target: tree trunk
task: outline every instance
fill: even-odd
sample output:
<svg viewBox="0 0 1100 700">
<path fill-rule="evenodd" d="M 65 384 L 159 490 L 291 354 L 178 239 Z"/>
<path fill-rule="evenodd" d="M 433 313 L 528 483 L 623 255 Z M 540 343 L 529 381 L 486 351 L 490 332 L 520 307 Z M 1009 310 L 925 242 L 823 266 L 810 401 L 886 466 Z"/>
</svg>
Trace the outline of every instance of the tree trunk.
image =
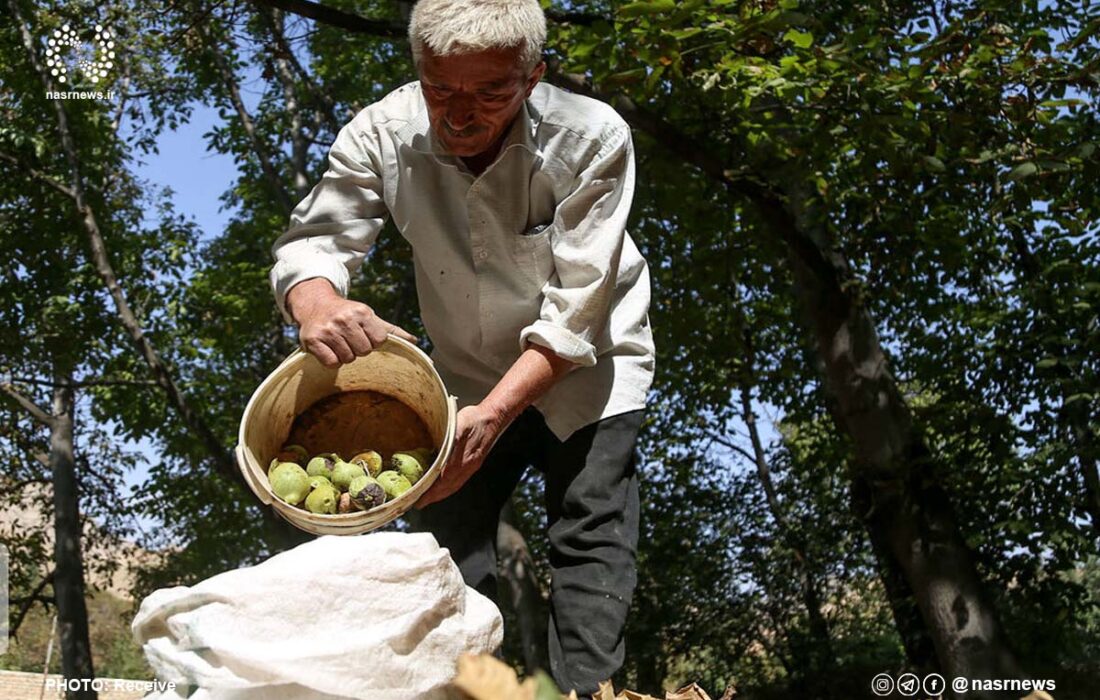
<svg viewBox="0 0 1100 700">
<path fill-rule="evenodd" d="M 912 422 L 909 409 L 890 372 L 871 317 L 852 288 L 846 261 L 831 248 L 824 222 L 813 209 L 812 200 L 800 189 L 796 178 L 783 178 L 786 202 L 762 202 L 762 214 L 787 243 L 798 298 L 805 311 L 825 368 L 825 387 L 835 397 L 842 431 L 854 442 L 856 476 L 866 484 L 871 508 L 862 517 L 869 531 L 882 538 L 910 584 L 946 675 L 973 678 L 1018 678 L 1023 675 L 985 592 L 972 555 L 958 529 L 951 503 L 935 477 L 930 453 Z"/>
<path fill-rule="evenodd" d="M 501 574 L 508 599 L 512 606 L 519 624 L 525 667 L 529 675 L 536 669 L 549 669 L 547 644 L 548 626 L 548 613 L 540 585 L 536 578 L 530 554 L 523 535 L 515 526 L 514 512 L 510 501 L 503 507 L 497 535 L 497 547 Z"/>
<path fill-rule="evenodd" d="M 68 679 L 93 679 L 94 675 L 85 597 L 83 562 L 81 548 L 82 533 L 78 502 L 78 484 L 74 455 L 73 399 L 72 377 L 59 372 L 55 379 L 56 384 L 53 390 L 49 461 L 52 474 L 55 518 L 55 568 L 53 586 L 59 623 L 62 660 L 62 675 Z M 89 687 L 66 691 L 66 700 L 95 700 L 97 693 Z"/>
<path fill-rule="evenodd" d="M 905 574 L 894 557 L 883 533 L 875 529 L 867 528 L 871 547 L 877 561 L 879 577 L 884 586 L 888 603 L 908 661 L 913 668 L 922 673 L 941 671 L 931 637 L 922 617 L 912 589 L 905 578 Z M 851 508 L 856 517 L 861 519 L 872 507 L 870 489 L 862 478 L 857 477 L 850 483 Z"/>
</svg>

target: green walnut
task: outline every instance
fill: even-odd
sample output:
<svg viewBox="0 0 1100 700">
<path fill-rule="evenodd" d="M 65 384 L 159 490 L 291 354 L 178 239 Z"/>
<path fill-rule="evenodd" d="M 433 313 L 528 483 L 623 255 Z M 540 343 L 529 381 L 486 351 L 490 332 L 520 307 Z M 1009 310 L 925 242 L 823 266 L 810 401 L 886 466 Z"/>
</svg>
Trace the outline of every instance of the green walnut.
<svg viewBox="0 0 1100 700">
<path fill-rule="evenodd" d="M 357 459 L 351 462 L 361 467 L 366 475 L 374 477 L 381 471 L 381 462 L 379 462 L 379 469 L 376 471 L 372 471 L 372 465 L 365 460 Z"/>
<path fill-rule="evenodd" d="M 424 467 L 426 471 L 433 461 L 432 455 L 433 451 L 431 448 L 416 448 L 418 449 L 407 451 L 417 457 L 423 467 Z"/>
<path fill-rule="evenodd" d="M 355 455 L 350 461 L 354 463 L 362 463 L 362 465 L 369 476 L 375 477 L 382 471 L 383 461 L 382 457 L 378 452 L 371 450 L 366 450 Z"/>
<path fill-rule="evenodd" d="M 301 465 L 305 464 L 308 459 L 308 454 L 304 448 L 298 445 L 288 445 L 283 447 L 281 451 L 277 454 L 276 459 L 282 462 L 292 462 Z"/>
<path fill-rule="evenodd" d="M 413 487 L 410 481 L 403 475 L 395 471 L 383 471 L 378 476 L 377 481 L 382 487 L 388 499 L 395 499 Z"/>
<path fill-rule="evenodd" d="M 310 492 L 305 501 L 306 509 L 315 514 L 335 514 L 337 509 L 338 493 L 334 488 L 323 486 Z"/>
<path fill-rule="evenodd" d="M 310 476 L 315 476 L 319 475 L 331 479 L 336 462 L 340 460 L 339 456 L 334 453 L 322 453 L 309 460 L 306 470 Z"/>
<path fill-rule="evenodd" d="M 310 491 L 309 477 L 299 465 L 292 463 L 280 463 L 269 473 L 269 478 L 272 489 L 278 498 L 291 505 L 297 505 L 302 502 Z"/>
<path fill-rule="evenodd" d="M 295 444 L 290 444 L 283 447 L 284 451 L 292 452 L 296 454 L 299 460 L 306 461 L 309 459 L 309 454 L 303 446 Z"/>
<path fill-rule="evenodd" d="M 424 466 L 420 459 L 411 452 L 396 452 L 392 457 L 390 463 L 392 469 L 403 476 L 412 484 L 419 480 L 424 472 Z"/>
<path fill-rule="evenodd" d="M 335 489 L 335 487 L 329 479 L 324 476 L 317 475 L 309 477 L 309 485 L 311 490 L 323 487 L 331 488 Z"/>
<path fill-rule="evenodd" d="M 341 460 L 336 462 L 332 475 L 331 481 L 335 487 L 342 491 L 346 491 L 354 478 L 366 475 L 364 468 L 357 463 L 347 462 Z"/>
<path fill-rule="evenodd" d="M 363 510 L 369 510 L 384 503 L 386 496 L 385 491 L 378 481 L 370 476 L 360 476 L 352 480 L 348 490 L 352 503 L 357 507 Z"/>
</svg>

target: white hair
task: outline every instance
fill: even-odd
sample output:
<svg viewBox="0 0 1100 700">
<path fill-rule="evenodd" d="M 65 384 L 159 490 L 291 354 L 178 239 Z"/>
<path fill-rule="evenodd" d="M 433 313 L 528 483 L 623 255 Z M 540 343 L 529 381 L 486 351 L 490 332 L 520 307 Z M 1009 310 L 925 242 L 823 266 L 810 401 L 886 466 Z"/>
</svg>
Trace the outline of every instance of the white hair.
<svg viewBox="0 0 1100 700">
<path fill-rule="evenodd" d="M 422 0 L 415 4 L 409 24 L 409 38 L 415 63 L 418 65 L 426 45 L 436 57 L 482 50 L 521 47 L 521 65 L 530 72 L 542 59 L 542 51 L 546 38 L 546 19 L 538 0 Z"/>
</svg>

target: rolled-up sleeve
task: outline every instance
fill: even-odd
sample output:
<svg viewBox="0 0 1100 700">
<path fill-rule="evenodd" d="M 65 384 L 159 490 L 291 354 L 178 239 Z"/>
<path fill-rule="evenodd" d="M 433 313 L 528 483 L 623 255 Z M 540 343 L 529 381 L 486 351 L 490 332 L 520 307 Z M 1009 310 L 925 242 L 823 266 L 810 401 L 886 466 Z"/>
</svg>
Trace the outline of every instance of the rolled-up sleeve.
<svg viewBox="0 0 1100 700">
<path fill-rule="evenodd" d="M 520 350 L 533 343 L 546 347 L 559 356 L 582 366 L 596 365 L 597 351 L 593 341 L 607 325 L 626 233 L 626 225 L 634 193 L 634 160 L 630 129 L 626 124 L 617 124 L 599 140 L 597 152 L 575 179 L 573 190 L 558 204 L 550 233 L 550 243 L 556 274 L 542 289 L 543 297 L 539 318 L 521 331 Z"/>
<path fill-rule="evenodd" d="M 286 308 L 286 295 L 294 285 L 312 278 L 324 278 L 330 281 L 337 292 L 346 298 L 351 276 L 360 266 L 375 242 L 388 214 L 383 198 L 380 154 L 366 114 L 362 114 L 340 131 L 328 155 L 328 169 L 309 195 L 298 204 L 291 214 L 289 228 L 273 243 L 272 252 L 275 262 L 269 276 L 278 308 L 288 323 L 294 323 Z"/>
</svg>

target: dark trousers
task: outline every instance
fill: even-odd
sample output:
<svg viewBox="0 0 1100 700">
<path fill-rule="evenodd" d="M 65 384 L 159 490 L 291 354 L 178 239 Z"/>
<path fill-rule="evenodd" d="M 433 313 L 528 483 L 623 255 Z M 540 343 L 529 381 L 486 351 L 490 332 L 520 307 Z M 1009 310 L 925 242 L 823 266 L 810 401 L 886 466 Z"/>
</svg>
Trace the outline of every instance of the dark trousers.
<svg viewBox="0 0 1100 700">
<path fill-rule="evenodd" d="M 622 665 L 625 651 L 623 631 L 636 580 L 635 565 L 639 523 L 639 500 L 634 447 L 644 411 L 639 410 L 607 418 L 579 430 L 564 442 L 557 440 L 538 411 L 530 407 L 502 434 L 479 471 L 455 494 L 412 515 L 410 523 L 415 530 L 432 532 L 441 546 L 448 548 L 467 584 L 496 602 L 497 596 L 496 536 L 500 512 L 530 465 L 544 474 L 551 580 L 548 646 L 551 675 L 563 691 L 576 690 L 580 695 L 596 693 L 598 682 L 609 679 Z"/>
</svg>

